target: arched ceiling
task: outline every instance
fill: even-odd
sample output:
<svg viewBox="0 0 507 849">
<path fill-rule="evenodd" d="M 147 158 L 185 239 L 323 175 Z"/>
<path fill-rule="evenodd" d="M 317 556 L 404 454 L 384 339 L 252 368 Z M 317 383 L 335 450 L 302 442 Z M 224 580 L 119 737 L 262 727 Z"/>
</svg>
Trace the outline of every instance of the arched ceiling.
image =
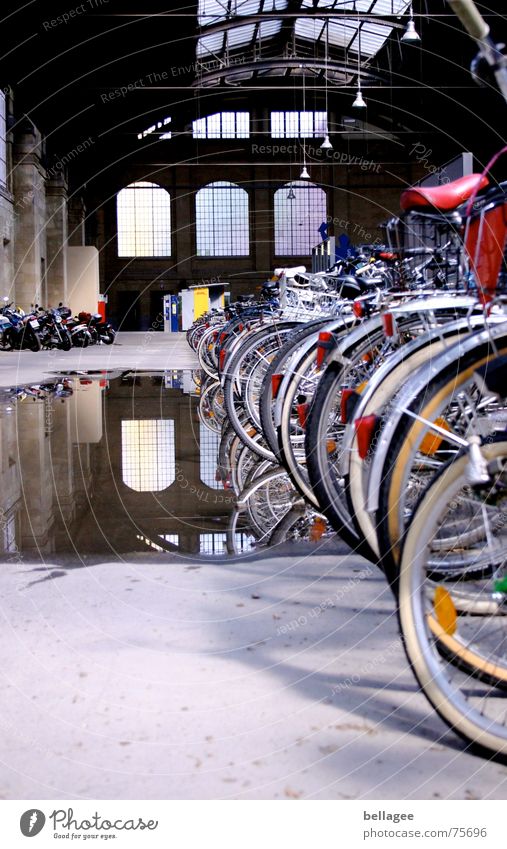
<svg viewBox="0 0 507 849">
<path fill-rule="evenodd" d="M 76 180 L 86 181 L 98 172 L 128 164 L 133 158 L 176 161 L 183 156 L 187 130 L 194 117 L 226 108 L 242 108 L 278 98 L 279 108 L 294 108 L 289 98 L 301 91 L 302 77 L 317 90 L 327 76 L 335 112 L 346 114 L 354 95 L 359 57 L 368 104 L 367 121 L 379 126 L 408 129 L 416 140 L 437 129 L 457 147 L 469 148 L 474 144 L 493 149 L 500 147 L 502 130 L 493 119 L 504 108 L 496 93 L 476 88 L 467 69 L 476 47 L 462 31 L 444 0 L 414 0 L 415 23 L 423 38 L 420 47 L 400 45 L 397 34 L 406 21 L 404 0 L 359 0 L 351 0 L 205 0 L 177 4 L 154 0 L 32 0 L 20 3 L 4 0 L 0 14 L 3 53 L 0 59 L 0 85 L 15 89 L 15 121 L 20 122 L 26 114 L 46 134 L 48 151 L 60 156 L 91 137 L 87 150 L 72 165 Z M 505 40 L 505 21 L 500 16 L 504 3 L 480 3 L 498 40 Z M 137 138 L 145 129 L 162 122 L 158 140 Z M 171 117 L 172 140 L 164 139 L 166 117 Z M 233 76 L 247 72 L 243 80 Z"/>
</svg>

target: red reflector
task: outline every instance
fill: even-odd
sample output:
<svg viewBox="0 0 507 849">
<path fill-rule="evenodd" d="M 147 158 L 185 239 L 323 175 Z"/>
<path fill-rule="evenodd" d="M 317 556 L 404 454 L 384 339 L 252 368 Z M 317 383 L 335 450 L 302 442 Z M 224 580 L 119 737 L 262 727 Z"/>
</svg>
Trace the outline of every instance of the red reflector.
<svg viewBox="0 0 507 849">
<path fill-rule="evenodd" d="M 360 318 L 364 316 L 364 308 L 363 304 L 359 301 L 355 301 L 352 308 L 353 312 L 356 317 Z"/>
<path fill-rule="evenodd" d="M 332 333 L 324 331 L 319 334 L 317 348 L 316 364 L 319 369 L 321 368 L 326 356 L 326 351 L 329 350 L 329 344 L 332 338 Z"/>
<path fill-rule="evenodd" d="M 240 322 L 238 329 L 239 332 L 241 333 L 243 331 L 244 327 L 245 326 L 241 323 Z"/>
<path fill-rule="evenodd" d="M 350 388 L 346 388 L 342 390 L 341 401 L 341 420 L 342 424 L 347 424 L 348 419 L 347 416 L 347 404 L 348 400 L 354 393 L 354 389 Z"/>
<path fill-rule="evenodd" d="M 210 326 L 210 323 L 208 322 L 205 323 L 205 327 L 207 330 Z"/>
<path fill-rule="evenodd" d="M 357 438 L 359 456 L 363 461 L 368 455 L 377 425 L 378 419 L 376 415 L 371 415 L 360 418 L 355 421 L 355 426 Z"/>
<path fill-rule="evenodd" d="M 227 334 L 226 332 L 222 332 L 220 335 L 219 339 L 219 343 L 222 344 L 225 340 L 227 338 Z"/>
<path fill-rule="evenodd" d="M 272 387 L 272 395 L 273 399 L 277 398 L 281 383 L 283 379 L 283 374 L 273 374 L 271 379 Z"/>
<path fill-rule="evenodd" d="M 382 319 L 383 326 L 385 335 L 388 337 L 393 337 L 395 334 L 395 326 L 394 319 L 392 313 L 386 312 L 388 313 L 383 314 Z"/>
<path fill-rule="evenodd" d="M 302 428 L 305 428 L 306 426 L 309 410 L 309 404 L 307 403 L 297 404 L 297 410 L 299 423 Z"/>
<path fill-rule="evenodd" d="M 219 360 L 220 370 L 222 371 L 224 367 L 225 359 L 227 351 L 224 349 L 220 351 Z"/>
</svg>

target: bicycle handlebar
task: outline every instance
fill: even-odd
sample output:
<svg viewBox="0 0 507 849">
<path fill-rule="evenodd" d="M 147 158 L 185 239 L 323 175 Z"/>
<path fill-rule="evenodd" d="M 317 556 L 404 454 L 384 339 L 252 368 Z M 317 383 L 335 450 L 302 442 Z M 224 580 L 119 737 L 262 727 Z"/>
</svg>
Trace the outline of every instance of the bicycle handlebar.
<svg viewBox="0 0 507 849">
<path fill-rule="evenodd" d="M 448 0 L 449 4 L 472 38 L 481 41 L 487 38 L 490 32 L 489 26 L 482 17 L 473 0 Z"/>
</svg>

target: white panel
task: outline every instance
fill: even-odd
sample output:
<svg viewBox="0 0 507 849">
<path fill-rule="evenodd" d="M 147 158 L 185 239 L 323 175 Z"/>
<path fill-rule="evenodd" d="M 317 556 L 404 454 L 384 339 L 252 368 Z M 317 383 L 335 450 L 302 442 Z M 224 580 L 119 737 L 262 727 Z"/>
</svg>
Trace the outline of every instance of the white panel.
<svg viewBox="0 0 507 849">
<path fill-rule="evenodd" d="M 201 26 L 217 22 L 226 18 L 227 0 L 203 0 L 199 0 L 198 15 L 198 21 Z"/>
<path fill-rule="evenodd" d="M 392 28 L 376 24 L 366 23 L 361 28 L 361 35 L 360 39 L 361 45 L 361 55 L 368 57 L 374 56 L 382 47 L 385 43 L 392 31 Z M 359 53 L 359 35 L 356 36 L 350 47 L 351 52 Z"/>
<path fill-rule="evenodd" d="M 295 25 L 295 30 L 296 36 L 315 41 L 319 38 L 322 32 L 324 23 L 322 19 L 314 19 L 314 20 L 303 18 L 301 19 L 297 18 Z"/>
<path fill-rule="evenodd" d="M 197 55 L 199 56 L 213 55 L 221 52 L 223 44 L 223 34 L 219 32 L 199 39 L 197 47 Z"/>
<path fill-rule="evenodd" d="M 280 32 L 281 28 L 281 22 L 277 21 L 266 21 L 261 23 L 259 30 L 259 37 L 263 39 L 275 36 Z"/>
<path fill-rule="evenodd" d="M 357 23 L 351 20 L 337 22 L 331 21 L 329 25 L 329 44 L 334 46 L 345 47 L 349 44 L 357 30 Z M 323 37 L 325 40 L 325 33 Z"/>
<path fill-rule="evenodd" d="M 252 42 L 254 35 L 255 29 L 254 25 L 248 25 L 246 26 L 237 27 L 227 31 L 227 35 L 229 48 L 232 48 L 248 44 Z"/>
</svg>

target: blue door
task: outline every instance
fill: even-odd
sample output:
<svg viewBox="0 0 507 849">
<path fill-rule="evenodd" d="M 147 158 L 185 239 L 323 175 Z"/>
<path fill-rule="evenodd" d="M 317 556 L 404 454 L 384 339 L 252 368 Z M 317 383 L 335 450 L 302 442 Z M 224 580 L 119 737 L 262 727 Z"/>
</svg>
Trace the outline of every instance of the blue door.
<svg viewBox="0 0 507 849">
<path fill-rule="evenodd" d="M 171 295 L 171 332 L 179 332 L 179 324 L 178 307 L 179 299 L 177 295 Z"/>
</svg>

